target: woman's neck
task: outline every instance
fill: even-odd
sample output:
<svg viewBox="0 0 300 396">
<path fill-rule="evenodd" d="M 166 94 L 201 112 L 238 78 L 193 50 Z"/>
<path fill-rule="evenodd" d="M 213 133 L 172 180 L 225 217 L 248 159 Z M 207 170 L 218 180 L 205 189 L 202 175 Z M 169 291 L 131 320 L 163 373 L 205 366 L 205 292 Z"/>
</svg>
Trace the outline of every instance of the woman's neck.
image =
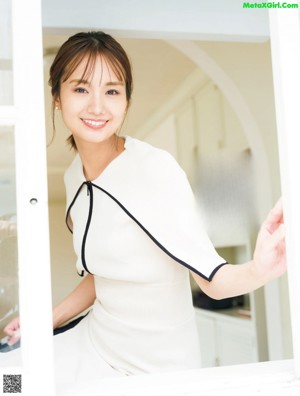
<svg viewBox="0 0 300 396">
<path fill-rule="evenodd" d="M 113 135 L 110 139 L 98 144 L 81 144 L 77 145 L 78 152 L 80 156 L 83 166 L 83 171 L 85 176 L 87 180 L 93 180 L 97 178 L 104 170 L 110 163 L 113 160 L 124 150 L 125 139 L 124 138 Z"/>
</svg>

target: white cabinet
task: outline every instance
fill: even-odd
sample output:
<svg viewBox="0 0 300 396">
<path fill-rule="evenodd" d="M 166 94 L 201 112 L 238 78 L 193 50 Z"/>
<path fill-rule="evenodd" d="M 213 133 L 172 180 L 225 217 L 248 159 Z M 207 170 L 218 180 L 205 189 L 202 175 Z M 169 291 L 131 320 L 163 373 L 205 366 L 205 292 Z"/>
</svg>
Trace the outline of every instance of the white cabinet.
<svg viewBox="0 0 300 396">
<path fill-rule="evenodd" d="M 251 318 L 239 317 L 237 309 L 227 310 L 223 313 L 195 308 L 196 314 L 196 320 L 199 336 L 202 360 L 202 367 L 209 367 L 258 362 L 255 329 Z"/>
<path fill-rule="evenodd" d="M 249 363 L 268 360 L 268 354 L 263 292 L 262 288 L 256 291 L 243 296 L 243 305 L 239 306 L 240 302 L 235 300 L 232 304 L 232 308 L 221 309 L 220 302 L 207 301 L 202 304 L 197 299 L 198 286 L 191 280 L 193 292 L 195 295 L 194 305 L 195 303 L 197 325 L 200 338 L 200 343 L 203 366 L 207 367 Z M 215 246 L 224 244 L 217 248 L 218 253 L 230 263 L 238 262 L 242 263 L 248 261 L 251 256 L 250 242 L 245 243 L 237 246 L 225 246 L 226 234 L 223 240 L 212 240 Z M 243 314 L 247 312 L 247 317 Z"/>
</svg>

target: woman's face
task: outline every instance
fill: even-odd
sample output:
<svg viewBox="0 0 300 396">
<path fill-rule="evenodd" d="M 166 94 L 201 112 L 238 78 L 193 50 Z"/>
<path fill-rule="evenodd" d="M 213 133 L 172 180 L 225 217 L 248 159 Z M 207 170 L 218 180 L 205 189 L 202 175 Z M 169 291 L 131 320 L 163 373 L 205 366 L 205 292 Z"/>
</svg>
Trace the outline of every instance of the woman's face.
<svg viewBox="0 0 300 396">
<path fill-rule="evenodd" d="M 85 143 L 100 143 L 110 139 L 117 131 L 120 127 L 124 119 L 127 107 L 126 91 L 125 82 L 118 79 L 106 61 L 99 56 L 96 61 L 94 69 L 87 81 L 81 81 L 86 65 L 86 59 L 84 59 L 66 81 L 61 84 L 60 97 L 54 103 L 60 108 L 64 122 L 73 135 L 78 149 Z"/>
</svg>

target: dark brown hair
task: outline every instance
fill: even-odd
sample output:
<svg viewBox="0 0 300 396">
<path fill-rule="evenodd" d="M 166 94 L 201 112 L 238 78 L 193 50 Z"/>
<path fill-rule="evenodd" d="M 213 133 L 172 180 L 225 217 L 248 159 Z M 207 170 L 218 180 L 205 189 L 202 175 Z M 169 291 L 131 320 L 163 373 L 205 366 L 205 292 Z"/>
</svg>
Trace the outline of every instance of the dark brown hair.
<svg viewBox="0 0 300 396">
<path fill-rule="evenodd" d="M 133 84 L 132 79 L 132 74 L 130 62 L 126 53 L 122 46 L 111 36 L 101 31 L 91 31 L 78 33 L 70 37 L 60 48 L 50 68 L 50 75 L 49 82 L 53 99 L 52 109 L 53 123 L 53 129 L 55 130 L 54 116 L 55 114 L 55 101 L 60 95 L 61 84 L 69 78 L 85 57 L 88 57 L 83 75 L 81 80 L 87 79 L 93 71 L 97 57 L 100 55 L 103 60 L 110 66 L 119 80 L 125 82 L 127 103 L 129 105 L 132 93 Z M 76 144 L 72 134 L 67 140 L 73 148 L 76 149 Z"/>
</svg>

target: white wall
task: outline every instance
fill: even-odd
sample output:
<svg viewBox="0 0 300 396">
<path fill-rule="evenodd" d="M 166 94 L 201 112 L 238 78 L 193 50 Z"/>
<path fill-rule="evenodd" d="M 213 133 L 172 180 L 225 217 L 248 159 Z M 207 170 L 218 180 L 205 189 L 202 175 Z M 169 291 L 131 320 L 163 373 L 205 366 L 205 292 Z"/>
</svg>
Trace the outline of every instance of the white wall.
<svg viewBox="0 0 300 396">
<path fill-rule="evenodd" d="M 276 124 L 274 102 L 271 59 L 269 42 L 256 44 L 252 43 L 212 43 L 198 42 L 199 47 L 205 50 L 223 69 L 236 85 L 246 101 L 259 127 L 264 144 L 264 148 L 268 159 L 271 175 L 271 181 L 273 196 L 275 200 L 280 194 L 279 166 Z"/>
<path fill-rule="evenodd" d="M 263 140 L 265 153 L 268 161 L 269 168 L 273 202 L 275 202 L 281 194 L 281 187 L 279 171 L 279 164 L 277 134 L 274 100 L 270 46 L 269 42 L 256 44 L 244 43 L 210 43 L 198 42 L 199 47 L 205 50 L 224 70 L 236 85 L 245 99 L 252 113 L 259 128 L 260 135 Z M 292 345 L 287 277 L 287 275 L 278 280 L 279 285 L 280 301 L 279 301 L 282 318 L 281 322 L 283 338 L 283 347 L 284 357 L 288 358 L 292 356 Z M 263 199 L 264 191 L 260 191 L 259 193 Z"/>
</svg>

